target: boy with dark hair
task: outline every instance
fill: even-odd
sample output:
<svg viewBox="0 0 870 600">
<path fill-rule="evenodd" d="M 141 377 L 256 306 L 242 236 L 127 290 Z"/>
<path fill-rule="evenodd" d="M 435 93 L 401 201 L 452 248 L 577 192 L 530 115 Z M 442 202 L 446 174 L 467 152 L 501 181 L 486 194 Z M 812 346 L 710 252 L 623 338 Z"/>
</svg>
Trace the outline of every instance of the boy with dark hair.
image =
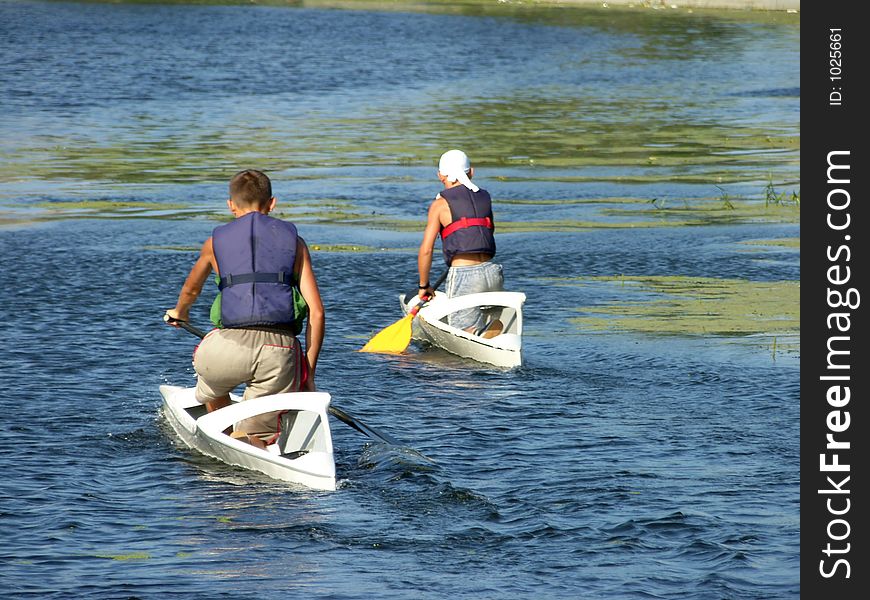
<svg viewBox="0 0 870 600">
<path fill-rule="evenodd" d="M 231 179 L 227 206 L 236 219 L 214 229 L 212 236 L 207 239 L 183 286 L 175 308 L 165 311 L 172 320 L 188 321 L 190 309 L 212 271 L 216 273 L 220 292 L 211 313 L 218 327 L 207 334 L 195 352 L 194 367 L 198 376 L 195 396 L 210 412 L 230 404 L 229 393 L 239 385 L 246 382 L 245 399 L 286 392 L 315 389 L 314 375 L 325 331 L 325 315 L 307 245 L 297 234 L 295 224 L 268 216 L 278 201 L 273 197 L 269 178 L 259 170 L 244 170 Z M 244 434 L 253 445 L 265 447 L 257 434 L 277 431 L 276 415 L 262 415 L 236 424 L 235 430 Z M 305 353 L 296 337 L 307 317 Z"/>
</svg>

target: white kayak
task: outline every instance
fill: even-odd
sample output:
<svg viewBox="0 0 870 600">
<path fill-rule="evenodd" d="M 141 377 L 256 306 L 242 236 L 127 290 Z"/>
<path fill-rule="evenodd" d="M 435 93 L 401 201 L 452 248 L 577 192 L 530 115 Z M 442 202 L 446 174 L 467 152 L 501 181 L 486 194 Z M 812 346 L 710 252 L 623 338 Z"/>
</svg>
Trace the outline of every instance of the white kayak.
<svg viewBox="0 0 870 600">
<path fill-rule="evenodd" d="M 188 447 L 226 463 L 258 471 L 276 479 L 301 484 L 317 490 L 335 490 L 336 484 L 332 439 L 327 413 L 331 399 L 329 394 L 321 392 L 303 392 L 279 394 L 243 401 L 238 396 L 232 395 L 233 404 L 210 413 L 194 398 L 194 389 L 161 384 L 160 391 L 164 400 L 164 413 L 169 423 Z M 286 411 L 282 416 L 282 431 L 275 442 L 263 450 L 223 432 L 243 419 L 272 411 Z"/>
<path fill-rule="evenodd" d="M 413 321 L 412 330 L 412 339 L 429 343 L 459 356 L 503 367 L 516 367 L 522 365 L 522 307 L 526 299 L 524 293 L 500 291 L 470 294 L 449 298 L 445 294 L 437 292 L 419 311 Z M 450 326 L 447 322 L 448 315 L 456 311 L 475 307 L 484 310 L 490 320 L 499 320 L 502 325 L 501 332 L 493 337 L 478 335 Z M 403 311 L 406 315 L 419 301 L 418 296 L 403 294 L 399 296 Z"/>
</svg>

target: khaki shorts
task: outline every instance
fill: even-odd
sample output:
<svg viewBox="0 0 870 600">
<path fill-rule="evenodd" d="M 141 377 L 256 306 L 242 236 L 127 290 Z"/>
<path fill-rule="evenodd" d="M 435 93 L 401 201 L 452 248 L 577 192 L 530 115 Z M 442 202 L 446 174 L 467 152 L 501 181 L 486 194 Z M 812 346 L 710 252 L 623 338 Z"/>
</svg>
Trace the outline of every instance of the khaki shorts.
<svg viewBox="0 0 870 600">
<path fill-rule="evenodd" d="M 245 400 L 273 394 L 298 391 L 301 385 L 303 357 L 300 344 L 296 337 L 288 332 L 249 328 L 213 330 L 206 336 L 195 351 L 194 368 L 198 376 L 195 395 L 198 401 L 204 403 L 224 397 L 241 384 L 246 384 L 244 395 Z M 278 413 L 268 413 L 236 423 L 235 430 L 251 433 L 277 432 Z"/>
</svg>

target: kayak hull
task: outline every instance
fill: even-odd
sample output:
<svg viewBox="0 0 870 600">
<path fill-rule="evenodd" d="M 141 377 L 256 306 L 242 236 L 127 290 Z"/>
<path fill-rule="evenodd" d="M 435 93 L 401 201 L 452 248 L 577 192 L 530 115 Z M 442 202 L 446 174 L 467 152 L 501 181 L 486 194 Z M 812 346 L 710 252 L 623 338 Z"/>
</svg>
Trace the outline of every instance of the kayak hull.
<svg viewBox="0 0 870 600">
<path fill-rule="evenodd" d="M 160 391 L 164 401 L 164 415 L 180 439 L 189 447 L 205 455 L 229 464 L 261 472 L 275 479 L 300 484 L 316 490 L 336 490 L 335 466 L 331 434 L 327 412 L 330 401 L 329 394 L 321 392 L 302 392 L 271 395 L 244 401 L 233 394 L 231 405 L 209 413 L 194 397 L 194 389 L 161 384 Z M 276 441 L 264 450 L 223 432 L 242 419 L 273 411 L 287 411 L 282 418 L 282 432 Z"/>
<path fill-rule="evenodd" d="M 525 294 L 518 292 L 490 292 L 471 294 L 449 298 L 444 294 L 437 292 L 418 312 L 412 327 L 412 339 L 428 343 L 462 357 L 497 366 L 511 368 L 521 366 L 523 361 L 522 350 L 522 307 L 526 299 Z M 503 325 L 502 333 L 491 339 L 452 327 L 447 322 L 448 315 L 456 311 L 469 308 L 479 308 L 485 311 L 490 319 L 498 319 Z M 402 295 L 399 300 L 405 315 L 420 301 L 416 295 Z"/>
</svg>

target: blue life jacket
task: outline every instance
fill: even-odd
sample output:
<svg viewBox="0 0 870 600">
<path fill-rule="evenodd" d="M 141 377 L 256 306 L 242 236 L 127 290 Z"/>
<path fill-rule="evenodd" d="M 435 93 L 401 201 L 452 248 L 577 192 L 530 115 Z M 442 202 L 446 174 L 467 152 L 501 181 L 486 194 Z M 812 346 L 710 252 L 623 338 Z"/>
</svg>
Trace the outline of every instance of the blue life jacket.
<svg viewBox="0 0 870 600">
<path fill-rule="evenodd" d="M 221 325 L 228 328 L 256 326 L 296 326 L 298 318 L 294 304 L 294 271 L 297 242 L 297 231 L 295 225 L 257 212 L 252 212 L 214 229 L 213 234 L 213 247 L 218 269 L 221 294 L 220 307 Z"/>
<path fill-rule="evenodd" d="M 451 212 L 451 223 L 441 229 L 442 249 L 448 267 L 456 254 L 481 253 L 495 256 L 496 246 L 494 238 L 494 221 L 489 193 L 484 188 L 474 193 L 463 185 L 459 185 L 443 190 L 439 193 L 447 202 Z"/>
</svg>

